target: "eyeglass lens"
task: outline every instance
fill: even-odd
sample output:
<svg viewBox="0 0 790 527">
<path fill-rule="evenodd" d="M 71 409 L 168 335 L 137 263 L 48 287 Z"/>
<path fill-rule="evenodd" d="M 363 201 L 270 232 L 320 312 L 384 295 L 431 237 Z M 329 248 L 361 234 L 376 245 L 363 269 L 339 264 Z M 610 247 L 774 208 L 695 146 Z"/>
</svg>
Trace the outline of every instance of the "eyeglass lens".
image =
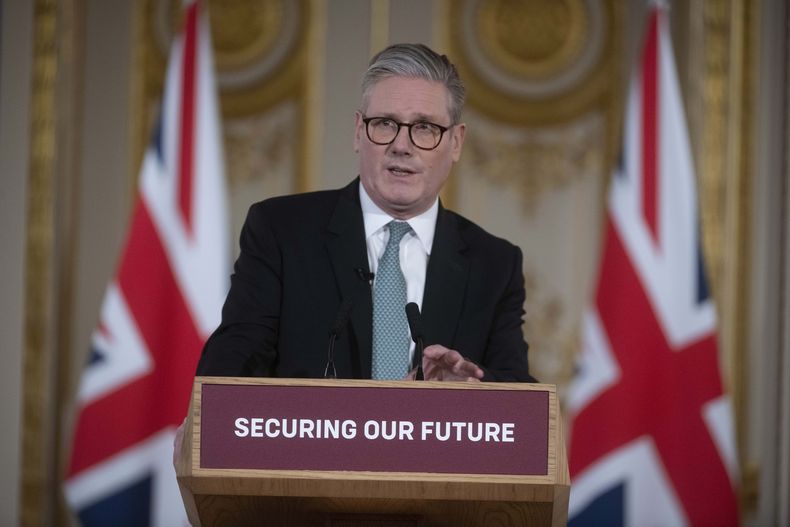
<svg viewBox="0 0 790 527">
<path fill-rule="evenodd" d="M 399 123 L 391 119 L 385 118 L 372 118 L 367 121 L 367 131 L 369 139 L 373 142 L 379 144 L 389 144 L 393 142 L 402 126 L 407 127 L 412 142 L 418 147 L 422 149 L 433 149 L 437 147 L 442 138 L 444 130 L 439 126 L 429 122 Z"/>
</svg>

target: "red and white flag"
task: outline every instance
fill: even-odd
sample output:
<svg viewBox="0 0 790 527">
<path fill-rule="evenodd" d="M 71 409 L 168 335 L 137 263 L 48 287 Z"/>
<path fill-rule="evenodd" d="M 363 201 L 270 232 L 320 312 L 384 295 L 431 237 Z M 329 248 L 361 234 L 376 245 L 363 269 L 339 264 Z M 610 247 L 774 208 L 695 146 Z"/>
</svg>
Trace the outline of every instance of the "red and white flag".
<svg viewBox="0 0 790 527">
<path fill-rule="evenodd" d="M 90 359 L 82 375 L 77 401 L 77 416 L 72 452 L 65 482 L 65 497 L 83 525 L 186 525 L 186 517 L 172 465 L 174 431 L 186 415 L 195 367 L 206 338 L 219 322 L 229 274 L 224 164 L 209 26 L 200 3 L 192 1 L 185 4 L 183 32 L 172 44 L 159 122 L 144 158 L 133 214 L 117 272 L 106 291 L 97 327 L 92 336 Z"/>
<path fill-rule="evenodd" d="M 731 405 L 721 383 L 715 307 L 708 289 L 702 257 L 695 176 L 665 11 L 654 6 L 649 16 L 641 63 L 632 77 L 627 105 L 622 157 L 610 186 L 598 283 L 593 301 L 585 315 L 579 372 L 569 391 L 568 409 L 571 420 L 570 467 L 572 482 L 568 525 L 707 525 L 720 527 L 739 523 L 736 496 L 737 469 Z"/>
</svg>

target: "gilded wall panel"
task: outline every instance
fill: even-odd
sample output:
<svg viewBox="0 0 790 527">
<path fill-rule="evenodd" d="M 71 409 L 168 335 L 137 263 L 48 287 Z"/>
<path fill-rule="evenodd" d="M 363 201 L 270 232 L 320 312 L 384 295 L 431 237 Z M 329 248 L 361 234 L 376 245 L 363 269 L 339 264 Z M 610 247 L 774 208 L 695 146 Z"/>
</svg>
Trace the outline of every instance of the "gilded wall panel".
<svg viewBox="0 0 790 527">
<path fill-rule="evenodd" d="M 451 3 L 449 32 L 453 57 L 457 62 L 469 91 L 469 103 L 501 121 L 516 124 L 543 124 L 572 119 L 590 109 L 607 105 L 612 86 L 612 70 L 619 62 L 616 54 L 619 34 L 616 2 L 600 0 L 541 0 L 519 1 L 497 0 L 466 0 Z"/>
<path fill-rule="evenodd" d="M 450 55 L 456 60 L 468 87 L 467 142 L 451 195 L 457 209 L 524 248 L 527 290 L 525 334 L 532 345 L 533 368 L 540 379 L 565 385 L 570 377 L 580 314 L 588 299 L 597 266 L 599 231 L 605 185 L 619 147 L 624 86 L 641 39 L 646 3 L 581 0 L 543 1 L 467 0 L 448 3 L 448 39 Z M 750 181 L 753 158 L 754 65 L 760 3 L 740 0 L 713 0 L 706 2 L 671 2 L 670 19 L 697 170 L 702 240 L 712 290 L 719 312 L 720 351 L 727 385 L 734 398 L 739 446 L 747 441 L 746 418 L 748 394 L 756 388 L 747 385 L 750 351 L 746 349 L 749 275 Z M 744 477 L 743 504 L 747 511 L 757 500 L 758 467 L 749 465 L 740 450 Z"/>
<path fill-rule="evenodd" d="M 748 350 L 749 318 L 750 281 L 746 277 L 760 269 L 752 269 L 751 211 L 755 151 L 755 122 L 753 117 L 757 104 L 754 97 L 758 83 L 753 67 L 759 55 L 756 40 L 760 36 L 759 15 L 762 2 L 741 0 L 711 0 L 691 10 L 690 18 L 701 29 L 696 36 L 700 53 L 689 77 L 695 104 L 704 114 L 693 133 L 698 139 L 698 171 L 703 249 L 706 253 L 713 294 L 716 298 L 719 316 L 720 351 L 724 372 L 724 380 L 733 400 L 736 420 L 736 434 L 742 478 L 740 493 L 742 510 L 747 513 L 754 509 L 759 498 L 757 484 L 760 468 L 745 456 L 747 444 L 754 440 L 747 429 L 749 399 L 762 387 L 748 385 L 749 371 L 757 361 L 750 358 L 763 350 Z"/>
<path fill-rule="evenodd" d="M 605 182 L 618 145 L 622 62 L 621 14 L 617 2 L 600 0 L 526 1 L 470 0 L 448 4 L 449 53 L 458 65 L 467 87 L 467 139 L 452 191 L 453 205 L 471 218 L 522 247 L 527 290 L 525 334 L 531 345 L 531 367 L 540 380 L 566 385 L 572 373 L 581 316 L 589 294 L 596 267 Z"/>
</svg>

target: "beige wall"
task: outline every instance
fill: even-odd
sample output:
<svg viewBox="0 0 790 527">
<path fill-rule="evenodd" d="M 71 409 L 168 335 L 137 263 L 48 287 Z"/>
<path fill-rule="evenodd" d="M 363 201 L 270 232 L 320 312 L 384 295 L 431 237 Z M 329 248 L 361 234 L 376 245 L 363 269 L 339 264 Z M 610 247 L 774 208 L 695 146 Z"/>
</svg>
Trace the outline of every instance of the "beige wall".
<svg viewBox="0 0 790 527">
<path fill-rule="evenodd" d="M 18 519 L 21 394 L 22 380 L 23 300 L 26 206 L 26 187 L 28 168 L 30 84 L 31 71 L 29 58 L 32 54 L 32 3 L 25 1 L 6 1 L 1 3 L 0 54 L 0 226 L 0 273 L 0 353 L 3 363 L 0 373 L 0 525 L 14 525 Z"/>
<path fill-rule="evenodd" d="M 756 75 L 757 107 L 754 117 L 756 134 L 755 177 L 752 181 L 754 211 L 751 241 L 752 269 L 750 280 L 751 298 L 749 384 L 748 436 L 743 447 L 747 464 L 744 471 L 748 477 L 758 478 L 760 493 L 757 509 L 749 516 L 749 525 L 787 525 L 790 518 L 789 490 L 790 470 L 790 341 L 788 334 L 790 323 L 790 224 L 788 220 L 790 209 L 790 174 L 788 170 L 788 106 L 790 98 L 787 82 L 787 55 L 788 32 L 786 21 L 787 5 L 781 1 L 766 1 L 761 16 L 761 52 L 753 67 Z"/>
<path fill-rule="evenodd" d="M 371 6 L 367 0 L 344 0 L 326 7 L 325 35 L 332 35 L 332 38 L 324 38 L 324 52 L 319 92 L 320 108 L 323 121 L 314 124 L 320 130 L 319 155 L 314 166 L 314 188 L 319 189 L 343 187 L 356 173 L 356 159 L 353 151 L 354 113 L 358 106 L 359 94 L 359 80 L 369 57 L 369 49 Z"/>
</svg>

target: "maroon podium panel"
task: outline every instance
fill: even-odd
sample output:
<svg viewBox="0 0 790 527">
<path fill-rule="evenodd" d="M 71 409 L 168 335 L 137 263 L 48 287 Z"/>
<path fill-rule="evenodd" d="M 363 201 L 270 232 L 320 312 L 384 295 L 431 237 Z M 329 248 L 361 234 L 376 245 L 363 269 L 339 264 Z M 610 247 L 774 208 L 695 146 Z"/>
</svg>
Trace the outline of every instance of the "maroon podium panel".
<svg viewBox="0 0 790 527">
<path fill-rule="evenodd" d="M 200 468 L 220 469 L 323 470 L 519 475 L 547 475 L 548 444 L 549 392 L 528 390 L 442 389 L 404 387 L 263 385 L 202 384 Z"/>
</svg>

